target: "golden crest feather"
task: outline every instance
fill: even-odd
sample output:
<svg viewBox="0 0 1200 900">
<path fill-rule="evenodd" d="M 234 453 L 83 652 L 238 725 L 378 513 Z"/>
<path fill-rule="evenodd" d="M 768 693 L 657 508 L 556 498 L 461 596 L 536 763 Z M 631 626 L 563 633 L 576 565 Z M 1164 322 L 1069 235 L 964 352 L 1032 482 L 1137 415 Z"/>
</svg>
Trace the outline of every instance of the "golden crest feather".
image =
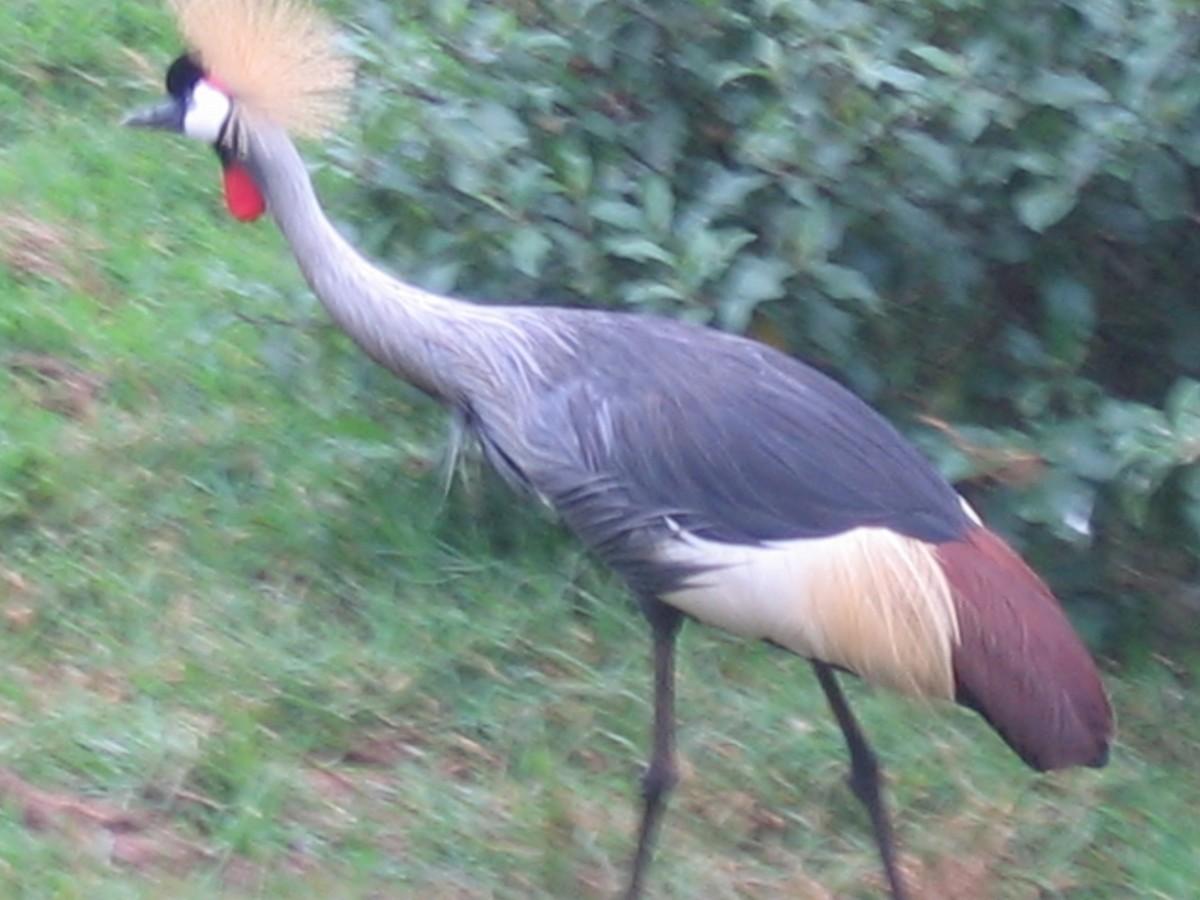
<svg viewBox="0 0 1200 900">
<path fill-rule="evenodd" d="M 250 123 L 259 118 L 268 120 L 300 136 L 318 137 L 330 131 L 345 115 L 348 91 L 354 79 L 351 60 L 337 50 L 335 31 L 326 18 L 303 0 L 169 0 L 186 44 L 202 69 L 235 100 L 235 115 Z"/>
</svg>

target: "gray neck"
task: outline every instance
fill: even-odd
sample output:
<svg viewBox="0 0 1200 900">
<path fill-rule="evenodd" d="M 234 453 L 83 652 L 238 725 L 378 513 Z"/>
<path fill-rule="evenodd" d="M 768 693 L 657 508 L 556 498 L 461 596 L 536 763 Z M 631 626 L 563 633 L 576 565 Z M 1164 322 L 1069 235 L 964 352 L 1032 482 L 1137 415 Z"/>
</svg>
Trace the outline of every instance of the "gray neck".
<svg viewBox="0 0 1200 900">
<path fill-rule="evenodd" d="M 247 165 L 265 197 L 268 208 L 287 240 L 309 285 L 339 326 L 373 359 L 430 394 L 452 402 L 462 402 L 471 382 L 486 375 L 474 370 L 480 354 L 471 352 L 474 340 L 487 339 L 485 321 L 496 318 L 478 307 L 431 293 L 391 277 L 368 262 L 335 230 L 320 206 L 305 165 L 289 136 L 280 128 L 257 124 L 247 130 L 248 146 Z"/>
</svg>

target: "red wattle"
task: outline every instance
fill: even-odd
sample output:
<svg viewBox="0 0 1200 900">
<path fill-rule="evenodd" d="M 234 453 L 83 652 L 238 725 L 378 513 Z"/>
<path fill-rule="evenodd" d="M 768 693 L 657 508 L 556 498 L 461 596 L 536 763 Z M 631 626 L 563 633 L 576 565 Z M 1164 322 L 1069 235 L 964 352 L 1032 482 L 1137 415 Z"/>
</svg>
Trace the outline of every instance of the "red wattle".
<svg viewBox="0 0 1200 900">
<path fill-rule="evenodd" d="M 224 190 L 227 207 L 231 215 L 240 221 L 253 221 L 262 215 L 266 208 L 265 200 L 247 170 L 237 163 L 230 163 L 224 167 Z"/>
</svg>

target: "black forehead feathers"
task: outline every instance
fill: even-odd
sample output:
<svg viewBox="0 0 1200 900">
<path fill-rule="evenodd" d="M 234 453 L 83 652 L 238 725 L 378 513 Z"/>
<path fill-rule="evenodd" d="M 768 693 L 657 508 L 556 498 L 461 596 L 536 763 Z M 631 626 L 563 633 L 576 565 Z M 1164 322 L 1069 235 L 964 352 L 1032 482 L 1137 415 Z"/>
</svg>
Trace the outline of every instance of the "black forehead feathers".
<svg viewBox="0 0 1200 900">
<path fill-rule="evenodd" d="M 194 58 L 186 53 L 177 58 L 168 69 L 166 76 L 166 90 L 170 96 L 178 98 L 189 94 L 196 85 L 204 76 L 204 72 Z"/>
</svg>

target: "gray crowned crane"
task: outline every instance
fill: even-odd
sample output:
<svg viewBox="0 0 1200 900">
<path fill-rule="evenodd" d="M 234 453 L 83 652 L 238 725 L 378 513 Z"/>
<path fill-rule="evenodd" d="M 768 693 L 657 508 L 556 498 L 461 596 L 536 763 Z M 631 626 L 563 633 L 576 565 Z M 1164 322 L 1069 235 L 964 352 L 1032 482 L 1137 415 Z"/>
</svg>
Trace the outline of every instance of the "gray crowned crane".
<svg viewBox="0 0 1200 900">
<path fill-rule="evenodd" d="M 267 210 L 284 234 L 308 283 L 335 321 L 373 360 L 458 412 L 492 464 L 512 485 L 547 502 L 585 546 L 624 577 L 652 631 L 654 686 L 652 753 L 641 784 L 643 806 L 626 896 L 639 897 L 668 794 L 675 783 L 674 651 L 681 622 L 692 619 L 773 644 L 809 661 L 844 736 L 851 760 L 850 786 L 867 810 L 892 896 L 907 897 L 880 788 L 879 766 L 842 693 L 837 673 L 848 672 L 908 695 L 956 701 L 979 712 L 1028 766 L 1038 770 L 1104 765 L 1113 733 L 1112 713 L 1093 661 L 1047 587 L 897 431 L 849 391 L 788 355 L 746 339 L 676 321 L 607 311 L 525 306 L 484 307 L 421 290 L 375 267 L 338 234 L 324 213 L 290 134 L 319 135 L 336 122 L 353 75 L 336 50 L 329 24 L 300 0 L 175 0 L 173 6 L 188 49 L 166 73 L 166 103 L 131 115 L 126 124 L 183 133 L 215 146 L 231 213 L 248 221 Z"/>
</svg>

